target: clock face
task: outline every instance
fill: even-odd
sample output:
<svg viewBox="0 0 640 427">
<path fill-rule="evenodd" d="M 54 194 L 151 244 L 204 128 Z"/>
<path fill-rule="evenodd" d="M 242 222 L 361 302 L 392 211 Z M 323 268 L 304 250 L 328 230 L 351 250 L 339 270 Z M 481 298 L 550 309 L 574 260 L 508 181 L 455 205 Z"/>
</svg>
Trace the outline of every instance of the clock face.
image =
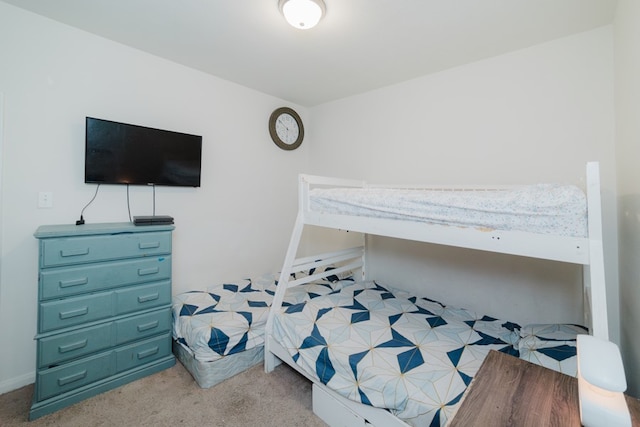
<svg viewBox="0 0 640 427">
<path fill-rule="evenodd" d="M 276 120 L 275 127 L 276 133 L 278 137 L 283 142 L 288 145 L 292 145 L 298 138 L 299 134 L 299 127 L 297 122 L 293 116 L 287 113 L 283 113 L 278 116 Z"/>
<path fill-rule="evenodd" d="M 282 107 L 273 111 L 269 119 L 269 132 L 274 143 L 280 148 L 284 150 L 294 150 L 300 146 L 304 137 L 304 127 L 301 118 L 293 109 L 286 107 Z"/>
</svg>

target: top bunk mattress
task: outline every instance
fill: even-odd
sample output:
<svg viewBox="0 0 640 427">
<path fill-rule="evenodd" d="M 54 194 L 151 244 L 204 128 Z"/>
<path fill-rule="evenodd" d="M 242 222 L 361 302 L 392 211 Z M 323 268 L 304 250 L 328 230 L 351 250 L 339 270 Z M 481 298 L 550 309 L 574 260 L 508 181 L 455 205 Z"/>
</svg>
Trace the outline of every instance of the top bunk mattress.
<svg viewBox="0 0 640 427">
<path fill-rule="evenodd" d="M 587 237 L 587 205 L 585 193 L 578 186 L 555 184 L 538 184 L 507 189 L 479 190 L 465 190 L 439 189 L 435 190 L 380 188 L 371 187 L 359 188 L 314 188 L 309 191 L 309 210 L 320 213 L 414 221 L 435 224 L 490 230 L 506 230 L 574 237 Z"/>
</svg>

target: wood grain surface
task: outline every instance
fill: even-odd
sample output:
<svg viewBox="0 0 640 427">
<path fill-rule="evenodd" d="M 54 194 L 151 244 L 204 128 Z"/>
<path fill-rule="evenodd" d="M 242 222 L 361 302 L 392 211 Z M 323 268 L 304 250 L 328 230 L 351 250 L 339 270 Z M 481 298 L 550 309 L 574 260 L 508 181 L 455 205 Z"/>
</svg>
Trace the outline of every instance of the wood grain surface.
<svg viewBox="0 0 640 427">
<path fill-rule="evenodd" d="M 554 371 L 497 351 L 491 351 L 485 360 L 472 382 L 457 413 L 451 422 L 449 427 L 490 426 L 494 427 L 507 426 L 555 426 L 562 427 L 581 426 L 579 410 L 578 389 L 576 378 Z M 640 426 L 640 401 L 627 396 L 627 400 L 632 416 L 633 426 Z"/>
</svg>

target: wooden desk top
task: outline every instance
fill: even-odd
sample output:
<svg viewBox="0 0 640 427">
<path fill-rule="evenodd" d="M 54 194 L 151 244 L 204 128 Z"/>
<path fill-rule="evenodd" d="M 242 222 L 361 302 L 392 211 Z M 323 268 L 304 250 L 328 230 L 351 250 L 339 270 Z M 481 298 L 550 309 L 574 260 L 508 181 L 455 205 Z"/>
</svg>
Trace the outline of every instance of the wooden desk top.
<svg viewBox="0 0 640 427">
<path fill-rule="evenodd" d="M 497 351 L 491 351 L 484 361 L 469 387 L 458 411 L 451 422 L 449 427 L 490 426 L 494 427 L 505 426 L 555 426 L 562 427 L 581 426 L 580 420 L 577 379 Z M 631 414 L 633 426 L 640 426 L 640 401 L 628 396 L 626 398 Z"/>
</svg>

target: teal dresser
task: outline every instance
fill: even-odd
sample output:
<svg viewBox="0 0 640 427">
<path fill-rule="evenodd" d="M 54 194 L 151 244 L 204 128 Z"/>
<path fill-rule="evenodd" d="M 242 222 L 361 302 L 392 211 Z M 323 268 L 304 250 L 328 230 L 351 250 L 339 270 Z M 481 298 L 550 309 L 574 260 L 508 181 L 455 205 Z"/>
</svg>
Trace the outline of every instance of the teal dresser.
<svg viewBox="0 0 640 427">
<path fill-rule="evenodd" d="M 175 365 L 171 349 L 171 275 L 172 225 L 135 226 L 129 223 L 106 223 L 100 224 L 41 226 L 34 234 L 39 241 L 38 307 L 36 377 L 33 400 L 29 416 L 32 420 L 89 397 Z"/>
</svg>

